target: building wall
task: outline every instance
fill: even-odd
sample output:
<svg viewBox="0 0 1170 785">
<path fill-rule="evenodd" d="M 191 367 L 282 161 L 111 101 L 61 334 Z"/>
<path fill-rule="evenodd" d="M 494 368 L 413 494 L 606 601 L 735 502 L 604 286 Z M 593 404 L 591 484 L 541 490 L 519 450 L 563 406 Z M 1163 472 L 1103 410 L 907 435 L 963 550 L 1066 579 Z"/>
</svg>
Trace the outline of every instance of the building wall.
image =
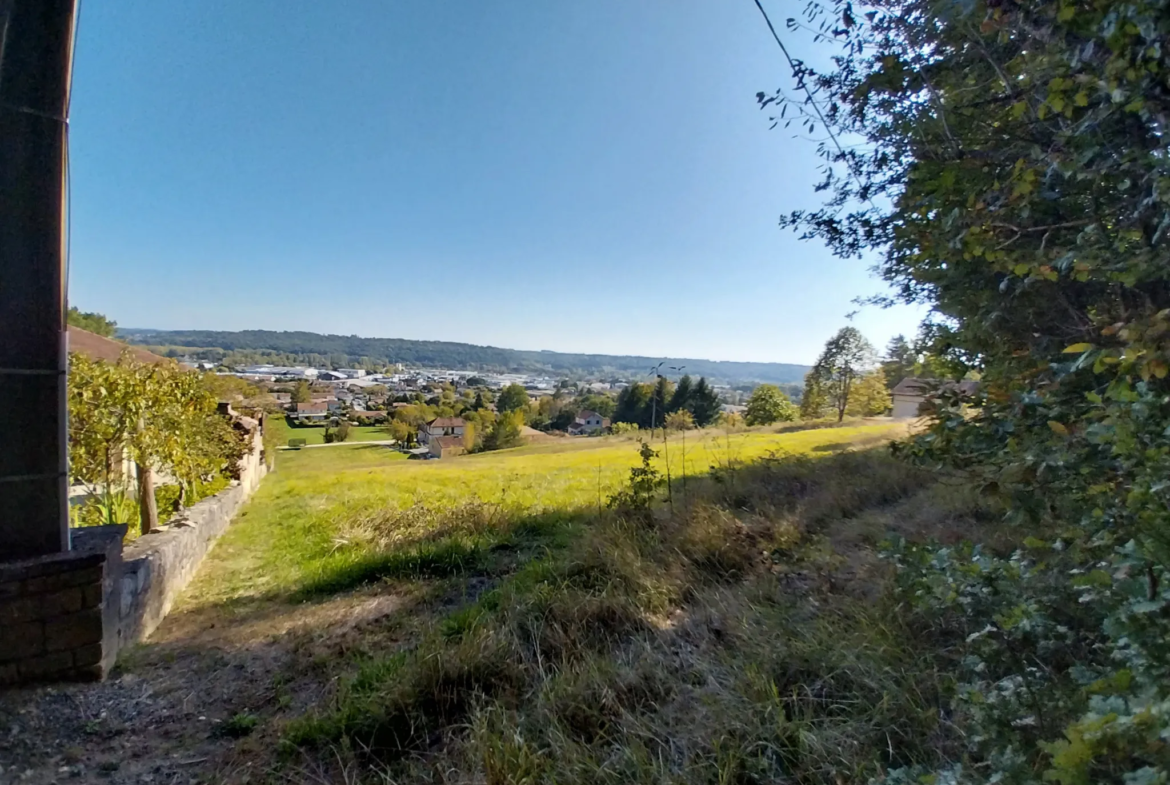
<svg viewBox="0 0 1170 785">
<path fill-rule="evenodd" d="M 923 396 L 911 396 L 900 394 L 896 394 L 892 396 L 892 417 L 897 418 L 911 418 L 918 417 L 920 407 L 924 400 Z"/>
</svg>

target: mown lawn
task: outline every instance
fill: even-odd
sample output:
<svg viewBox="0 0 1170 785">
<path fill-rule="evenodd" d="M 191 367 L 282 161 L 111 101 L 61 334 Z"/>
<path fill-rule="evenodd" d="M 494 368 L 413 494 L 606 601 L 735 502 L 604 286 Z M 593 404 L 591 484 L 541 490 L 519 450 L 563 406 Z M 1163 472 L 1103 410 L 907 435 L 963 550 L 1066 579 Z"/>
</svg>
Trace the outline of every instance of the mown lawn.
<svg viewBox="0 0 1170 785">
<path fill-rule="evenodd" d="M 270 441 L 277 446 L 287 446 L 290 439 L 304 439 L 308 445 L 319 444 L 324 444 L 324 434 L 326 430 L 324 426 L 293 426 L 287 423 L 283 416 L 269 416 L 266 426 L 274 430 Z M 386 440 L 391 438 L 385 429 L 380 426 L 351 426 L 347 443 L 355 443 Z"/>
</svg>

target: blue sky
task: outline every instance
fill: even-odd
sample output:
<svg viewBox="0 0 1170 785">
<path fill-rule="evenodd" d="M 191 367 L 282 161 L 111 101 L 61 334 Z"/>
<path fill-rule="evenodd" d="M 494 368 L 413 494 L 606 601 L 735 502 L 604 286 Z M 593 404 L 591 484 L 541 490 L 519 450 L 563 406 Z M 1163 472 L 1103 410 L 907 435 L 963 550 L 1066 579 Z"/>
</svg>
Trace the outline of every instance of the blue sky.
<svg viewBox="0 0 1170 785">
<path fill-rule="evenodd" d="M 787 69 L 751 0 L 591 0 L 587 2 L 512 0 L 345 0 L 318 3 L 266 0 L 90 0 L 84 4 L 76 52 L 71 128 L 72 190 L 71 303 L 106 313 L 124 326 L 178 329 L 298 329 L 369 336 L 451 340 L 518 348 L 808 363 L 845 320 L 852 298 L 881 290 L 862 262 L 839 260 L 776 226 L 781 212 L 816 204 L 814 144 L 769 127 L 753 96 L 784 84 Z M 854 321 L 879 347 L 896 332 L 914 332 L 919 312 L 867 309 Z M 798 3 L 770 3 L 778 28 Z"/>
</svg>

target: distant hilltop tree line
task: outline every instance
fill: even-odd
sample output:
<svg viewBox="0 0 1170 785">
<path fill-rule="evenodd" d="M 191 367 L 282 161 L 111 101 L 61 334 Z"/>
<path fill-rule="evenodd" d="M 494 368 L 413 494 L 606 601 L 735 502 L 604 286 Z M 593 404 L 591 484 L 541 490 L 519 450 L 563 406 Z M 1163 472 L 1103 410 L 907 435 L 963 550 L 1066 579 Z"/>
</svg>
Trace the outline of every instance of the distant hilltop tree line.
<svg viewBox="0 0 1170 785">
<path fill-rule="evenodd" d="M 556 375 L 630 376 L 639 375 L 662 358 L 517 350 L 450 342 L 406 340 L 259 330 L 231 332 L 217 331 L 163 331 L 121 330 L 120 336 L 133 343 L 149 346 L 169 356 L 186 355 L 232 365 L 265 363 L 378 369 L 394 363 L 424 367 L 439 367 L 508 372 L 543 372 Z M 668 364 L 683 366 L 711 380 L 766 382 L 780 384 L 801 382 L 809 367 L 795 364 L 775 363 L 726 362 L 695 359 L 669 359 Z"/>
</svg>

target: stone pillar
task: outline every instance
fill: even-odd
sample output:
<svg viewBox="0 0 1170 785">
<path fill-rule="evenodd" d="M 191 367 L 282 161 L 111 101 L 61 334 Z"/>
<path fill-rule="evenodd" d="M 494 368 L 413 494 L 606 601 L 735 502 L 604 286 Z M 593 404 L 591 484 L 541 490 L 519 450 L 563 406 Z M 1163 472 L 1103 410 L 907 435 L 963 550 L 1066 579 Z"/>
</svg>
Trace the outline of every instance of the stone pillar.
<svg viewBox="0 0 1170 785">
<path fill-rule="evenodd" d="M 0 449 L 0 563 L 65 552 L 69 549 L 65 360 L 65 284 L 63 239 L 63 190 L 68 97 L 72 50 L 75 0 L 9 0 L 0 7 L 0 195 L 0 407 L 14 418 Z"/>
</svg>

